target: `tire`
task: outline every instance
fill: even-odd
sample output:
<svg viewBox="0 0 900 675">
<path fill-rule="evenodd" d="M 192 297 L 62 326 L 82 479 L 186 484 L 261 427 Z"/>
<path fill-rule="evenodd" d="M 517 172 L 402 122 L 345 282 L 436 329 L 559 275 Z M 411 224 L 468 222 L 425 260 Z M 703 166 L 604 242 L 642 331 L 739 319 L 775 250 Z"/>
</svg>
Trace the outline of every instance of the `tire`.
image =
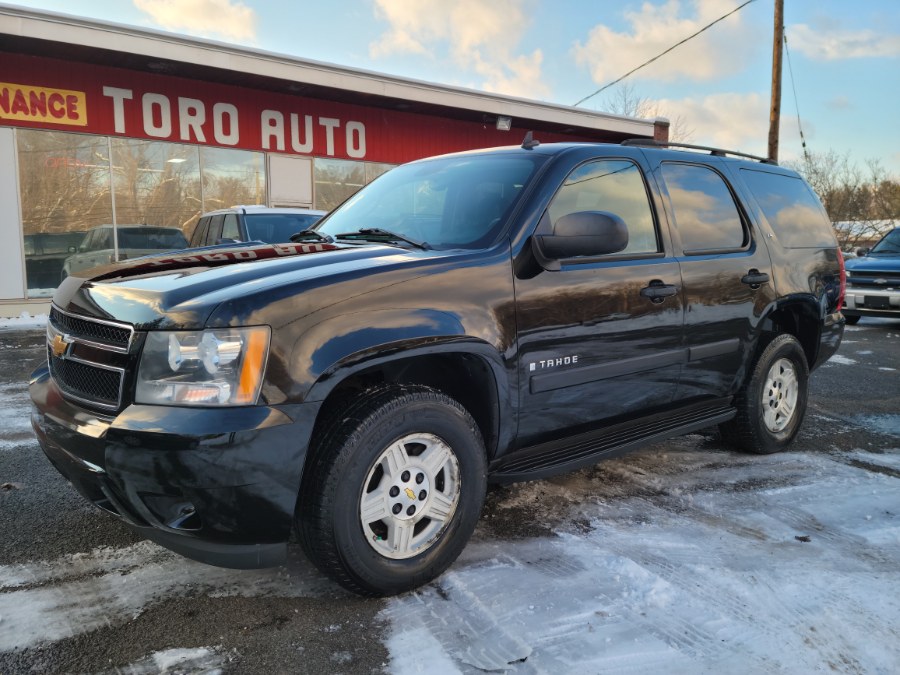
<svg viewBox="0 0 900 675">
<path fill-rule="evenodd" d="M 783 450 L 791 443 L 798 432 L 804 417 L 807 403 L 809 371 L 805 353 L 795 337 L 786 333 L 778 336 L 767 345 L 758 358 L 748 379 L 736 396 L 735 403 L 737 415 L 730 421 L 719 426 L 725 440 L 739 449 L 756 454 L 769 454 Z"/>
<path fill-rule="evenodd" d="M 857 315 L 846 315 L 845 313 L 844 317 L 847 325 L 853 326 L 859 323 L 861 316 Z"/>
<path fill-rule="evenodd" d="M 370 390 L 342 409 L 342 413 L 324 425 L 314 442 L 311 462 L 307 467 L 294 521 L 302 548 L 318 569 L 349 590 L 365 596 L 392 595 L 417 588 L 439 576 L 459 556 L 478 522 L 485 497 L 487 468 L 483 439 L 473 418 L 457 401 L 429 387 L 389 385 Z"/>
</svg>

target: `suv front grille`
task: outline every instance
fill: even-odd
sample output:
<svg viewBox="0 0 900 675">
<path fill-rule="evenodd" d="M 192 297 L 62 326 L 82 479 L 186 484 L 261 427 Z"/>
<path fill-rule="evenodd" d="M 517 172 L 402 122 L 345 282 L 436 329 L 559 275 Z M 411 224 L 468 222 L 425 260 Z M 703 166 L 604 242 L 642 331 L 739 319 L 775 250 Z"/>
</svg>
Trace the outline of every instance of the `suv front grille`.
<svg viewBox="0 0 900 675">
<path fill-rule="evenodd" d="M 123 408 L 126 366 L 129 358 L 128 353 L 133 341 L 134 332 L 131 326 L 108 321 L 69 314 L 53 306 L 51 310 L 47 328 L 49 371 L 63 395 L 89 407 L 108 412 L 115 412 Z"/>
<path fill-rule="evenodd" d="M 55 307 L 51 307 L 50 320 L 62 333 L 72 335 L 84 340 L 102 344 L 112 347 L 119 351 L 127 352 L 133 335 L 133 329 L 129 326 L 103 321 L 92 320 L 65 313 Z"/>
</svg>

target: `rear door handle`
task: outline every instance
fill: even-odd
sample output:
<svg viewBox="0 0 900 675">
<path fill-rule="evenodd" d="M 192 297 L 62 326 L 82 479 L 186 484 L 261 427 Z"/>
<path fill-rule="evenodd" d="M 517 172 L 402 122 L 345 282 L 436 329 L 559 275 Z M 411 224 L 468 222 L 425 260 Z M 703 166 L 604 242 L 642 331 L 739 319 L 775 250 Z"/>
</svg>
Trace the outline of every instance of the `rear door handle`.
<svg viewBox="0 0 900 675">
<path fill-rule="evenodd" d="M 665 298 L 676 295 L 678 291 L 677 286 L 665 284 L 659 279 L 650 281 L 648 286 L 641 289 L 640 295 L 648 298 L 654 303 L 658 304 L 663 302 Z"/>
<path fill-rule="evenodd" d="M 752 269 L 741 279 L 742 283 L 749 285 L 754 290 L 759 288 L 763 284 L 769 282 L 769 275 L 766 273 L 762 273 L 756 269 Z"/>
</svg>

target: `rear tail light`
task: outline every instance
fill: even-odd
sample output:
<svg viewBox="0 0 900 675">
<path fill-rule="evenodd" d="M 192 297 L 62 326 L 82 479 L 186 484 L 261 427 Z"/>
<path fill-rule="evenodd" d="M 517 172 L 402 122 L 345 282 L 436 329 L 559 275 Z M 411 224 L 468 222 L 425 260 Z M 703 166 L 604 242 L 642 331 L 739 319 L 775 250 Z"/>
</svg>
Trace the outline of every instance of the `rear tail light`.
<svg viewBox="0 0 900 675">
<path fill-rule="evenodd" d="M 846 292 L 847 276 L 843 254 L 839 249 L 838 254 L 840 282 L 839 292 L 837 302 L 837 309 L 841 310 L 843 307 Z"/>
</svg>

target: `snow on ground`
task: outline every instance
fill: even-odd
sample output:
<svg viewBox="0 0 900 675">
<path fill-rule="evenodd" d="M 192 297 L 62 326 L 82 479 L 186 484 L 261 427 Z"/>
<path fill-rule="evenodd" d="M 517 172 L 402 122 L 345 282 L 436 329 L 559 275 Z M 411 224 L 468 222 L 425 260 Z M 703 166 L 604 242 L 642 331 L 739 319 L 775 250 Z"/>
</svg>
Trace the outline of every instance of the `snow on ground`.
<svg viewBox="0 0 900 675">
<path fill-rule="evenodd" d="M 3 431 L 3 436 L 0 440 L 0 452 L 17 448 L 24 442 L 34 442 L 34 434 L 31 428 L 30 419 L 30 401 L 27 395 L 27 383 L 16 383 L 14 384 L 0 384 L 0 427 Z"/>
<path fill-rule="evenodd" d="M 894 673 L 900 660 L 900 447 L 882 452 L 787 453 L 753 458 L 705 448 L 696 435 L 558 478 L 502 488 L 502 498 L 490 502 L 474 539 L 448 573 L 419 591 L 387 600 L 380 617 L 388 624 L 391 673 L 557 672 L 771 673 Z M 56 560 L 0 566 L 0 651 L 33 647 L 129 622 L 154 605 L 174 597 L 333 597 L 334 587 L 304 563 L 269 570 L 235 571 L 190 562 L 147 541 L 123 548 L 102 548 Z M 152 653 L 118 673 L 215 672 L 228 666 L 219 646 Z M 493 520 L 522 524 L 522 537 L 500 537 L 492 529 Z"/>
<path fill-rule="evenodd" d="M 26 329 L 45 328 L 48 318 L 46 314 L 31 315 L 27 312 L 23 311 L 19 317 L 5 318 L 0 318 L 0 331 L 5 330 L 15 330 Z"/>
<path fill-rule="evenodd" d="M 843 356 L 839 354 L 833 354 L 829 359 L 824 365 L 827 366 L 838 364 L 836 365 L 854 365 L 858 362 L 856 360 Z"/>
<path fill-rule="evenodd" d="M 547 515 L 568 499 L 573 479 L 582 500 L 567 507 L 568 514 L 551 536 L 499 543 L 481 538 L 464 552 L 462 561 L 427 589 L 391 601 L 383 614 L 392 624 L 391 673 L 499 671 L 530 672 L 663 672 L 670 673 L 777 672 L 896 672 L 900 661 L 900 537 L 899 449 L 896 454 L 854 453 L 846 458 L 799 454 L 739 460 L 697 456 L 696 466 L 678 477 L 679 488 L 657 492 L 662 482 L 652 473 L 641 474 L 615 462 L 626 483 L 641 482 L 647 494 L 616 500 L 608 471 L 597 481 L 594 469 L 569 479 L 520 486 L 518 497 L 503 499 L 507 509 L 530 502 Z M 853 461 L 885 466 L 889 475 L 859 469 Z M 665 456 L 655 454 L 653 466 L 665 474 Z M 801 472 L 810 482 L 794 483 Z M 585 492 L 584 481 L 597 483 Z"/>
</svg>

